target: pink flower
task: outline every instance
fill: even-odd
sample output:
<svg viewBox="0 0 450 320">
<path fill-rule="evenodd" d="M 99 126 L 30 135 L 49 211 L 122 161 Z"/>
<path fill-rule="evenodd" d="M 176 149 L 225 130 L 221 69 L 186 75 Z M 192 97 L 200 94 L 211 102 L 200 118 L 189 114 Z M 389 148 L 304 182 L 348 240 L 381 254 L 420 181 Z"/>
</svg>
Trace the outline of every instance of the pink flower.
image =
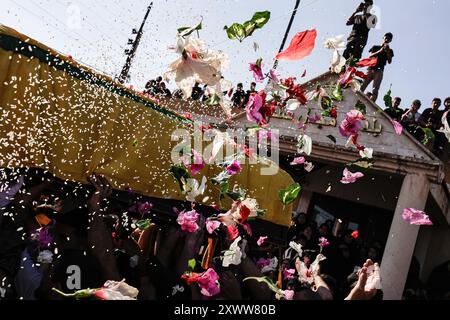
<svg viewBox="0 0 450 320">
<path fill-rule="evenodd" d="M 285 290 L 284 292 L 284 296 L 286 300 L 292 301 L 294 299 L 295 291 L 293 290 Z"/>
<path fill-rule="evenodd" d="M 356 180 L 361 178 L 364 177 L 364 174 L 360 172 L 354 173 L 350 172 L 347 168 L 345 168 L 343 173 L 343 177 L 341 181 L 342 184 L 351 184 L 356 182 Z"/>
<path fill-rule="evenodd" d="M 322 248 L 324 248 L 330 245 L 330 244 L 326 238 L 325 237 L 321 237 L 319 240 L 319 246 Z"/>
<path fill-rule="evenodd" d="M 38 229 L 32 236 L 33 239 L 38 242 L 39 247 L 44 248 L 48 247 L 49 246 L 53 243 L 53 238 L 48 229 L 48 228 L 43 227 L 45 228 Z"/>
<path fill-rule="evenodd" d="M 339 128 L 341 135 L 347 138 L 357 134 L 362 128 L 363 126 L 361 122 L 361 120 L 365 119 L 363 114 L 359 111 L 357 110 L 353 110 L 349 112 L 348 112 L 346 116 L 346 118 L 341 124 Z"/>
<path fill-rule="evenodd" d="M 290 164 L 292 166 L 300 165 L 305 164 L 306 161 L 304 157 L 298 157 L 294 159 Z"/>
<path fill-rule="evenodd" d="M 226 168 L 227 174 L 231 175 L 235 175 L 239 173 L 242 169 L 240 162 L 237 160 L 236 160 L 232 163 Z"/>
<path fill-rule="evenodd" d="M 254 63 L 250 63 L 250 71 L 252 71 L 256 82 L 261 82 L 264 80 L 264 76 L 260 65 Z"/>
<path fill-rule="evenodd" d="M 428 215 L 424 212 L 416 209 L 410 208 L 406 208 L 403 212 L 402 216 L 404 220 L 412 225 L 416 225 L 421 226 L 423 225 L 432 226 L 433 224 L 430 220 Z"/>
<path fill-rule="evenodd" d="M 260 258 L 256 263 L 257 267 L 261 270 L 265 267 L 270 265 L 271 261 L 270 259 Z"/>
<path fill-rule="evenodd" d="M 395 131 L 397 135 L 402 135 L 403 130 L 403 126 L 398 122 L 394 120 L 393 119 L 392 123 L 394 127 Z"/>
<path fill-rule="evenodd" d="M 195 210 L 191 210 L 193 211 L 186 212 L 184 211 L 180 213 L 177 219 L 177 223 L 180 225 L 182 230 L 191 233 L 197 232 L 199 229 L 197 222 L 199 215 Z"/>
<path fill-rule="evenodd" d="M 208 297 L 212 297 L 218 295 L 220 292 L 220 287 L 218 281 L 220 279 L 216 272 L 212 269 L 210 268 L 198 278 L 197 282 L 199 286 L 201 289 L 201 294 Z"/>
<path fill-rule="evenodd" d="M 247 232 L 247 234 L 251 237 L 253 234 L 251 227 L 248 223 L 243 223 L 245 224 L 242 224 L 243 229 Z"/>
<path fill-rule="evenodd" d="M 131 212 L 136 212 L 142 215 L 143 216 L 149 213 L 152 208 L 153 208 L 153 204 L 148 202 L 142 203 L 143 202 L 138 202 L 133 206 L 128 209 Z"/>
<path fill-rule="evenodd" d="M 357 239 L 359 236 L 359 231 L 357 230 L 355 230 L 351 235 L 352 238 Z"/>
<path fill-rule="evenodd" d="M 245 109 L 247 114 L 247 119 L 252 122 L 261 123 L 263 120 L 263 116 L 260 111 L 263 105 L 263 101 L 262 97 L 256 94 L 251 94 L 249 100 L 249 101 Z"/>
<path fill-rule="evenodd" d="M 284 280 L 291 280 L 295 278 L 295 276 L 296 270 L 294 269 L 286 269 L 286 267 L 283 271 L 283 276 Z"/>
<path fill-rule="evenodd" d="M 192 148 L 192 153 L 193 161 L 190 160 L 192 159 L 187 160 L 187 158 L 183 159 L 183 163 L 185 166 L 190 172 L 192 176 L 194 176 L 198 174 L 206 165 L 201 154 L 195 150 L 193 149 Z"/>
<path fill-rule="evenodd" d="M 263 245 L 268 238 L 267 236 L 263 237 L 260 237 L 257 242 L 257 245 L 260 247 Z"/>
<path fill-rule="evenodd" d="M 209 234 L 213 234 L 215 230 L 216 230 L 220 227 L 221 223 L 222 222 L 217 221 L 209 220 L 206 223 L 206 228 Z"/>
<path fill-rule="evenodd" d="M 278 76 L 276 72 L 274 71 L 276 70 L 271 69 L 269 73 L 269 76 L 272 81 L 276 83 L 280 83 L 279 77 Z"/>
</svg>

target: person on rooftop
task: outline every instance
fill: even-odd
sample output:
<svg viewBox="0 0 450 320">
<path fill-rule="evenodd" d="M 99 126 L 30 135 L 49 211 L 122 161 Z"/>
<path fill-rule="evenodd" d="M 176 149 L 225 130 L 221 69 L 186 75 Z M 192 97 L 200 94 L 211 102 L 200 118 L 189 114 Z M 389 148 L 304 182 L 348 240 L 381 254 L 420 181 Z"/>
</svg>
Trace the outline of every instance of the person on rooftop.
<svg viewBox="0 0 450 320">
<path fill-rule="evenodd" d="M 393 99 L 392 106 L 386 109 L 385 108 L 385 113 L 390 116 L 393 120 L 397 121 L 401 121 L 400 120 L 404 112 L 404 110 L 400 108 L 401 103 L 402 99 L 399 97 L 397 97 Z"/>
<path fill-rule="evenodd" d="M 352 31 L 347 41 L 347 47 L 343 54 L 343 57 L 348 60 L 351 57 L 357 60 L 361 59 L 365 46 L 366 46 L 370 29 L 376 27 L 376 17 L 370 14 L 370 8 L 373 4 L 373 0 L 366 0 L 361 3 L 355 11 L 350 17 L 347 22 L 347 26 L 353 26 Z"/>
<path fill-rule="evenodd" d="M 383 78 L 384 74 L 384 70 L 387 63 L 391 64 L 394 56 L 394 52 L 389 45 L 393 39 L 393 33 L 387 33 L 384 37 L 383 45 L 379 46 L 373 46 L 370 50 L 371 53 L 370 58 L 377 58 L 377 64 L 373 67 L 369 67 L 367 75 L 368 78 L 365 80 L 361 88 L 361 91 L 364 92 L 373 81 L 372 101 L 376 102 Z"/>
</svg>

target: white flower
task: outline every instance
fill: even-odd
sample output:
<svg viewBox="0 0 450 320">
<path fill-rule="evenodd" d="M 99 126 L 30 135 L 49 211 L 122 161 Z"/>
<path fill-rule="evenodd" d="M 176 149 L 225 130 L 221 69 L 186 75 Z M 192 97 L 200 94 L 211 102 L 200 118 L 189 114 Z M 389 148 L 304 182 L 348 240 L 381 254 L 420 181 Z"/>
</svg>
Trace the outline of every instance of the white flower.
<svg viewBox="0 0 450 320">
<path fill-rule="evenodd" d="M 263 273 L 269 272 L 277 270 L 278 266 L 278 259 L 279 258 L 275 257 L 271 259 L 269 265 L 263 267 L 261 271 Z"/>
<path fill-rule="evenodd" d="M 312 152 L 312 138 L 306 135 L 300 135 L 298 139 L 298 148 L 297 152 L 300 154 L 305 153 L 306 155 L 310 155 Z"/>
<path fill-rule="evenodd" d="M 360 151 L 360 155 L 362 159 L 363 158 L 372 159 L 373 157 L 373 151 L 375 151 L 371 148 L 365 148 L 364 150 Z"/>
<path fill-rule="evenodd" d="M 241 202 L 241 206 L 243 206 L 247 207 L 250 211 L 250 218 L 253 218 L 258 216 L 258 203 L 256 199 L 248 198 Z"/>
<path fill-rule="evenodd" d="M 190 202 L 195 202 L 197 197 L 204 194 L 206 187 L 207 178 L 203 177 L 201 185 L 196 179 L 187 179 L 187 181 L 183 181 L 183 192 L 186 196 L 186 200 Z"/>
<path fill-rule="evenodd" d="M 301 106 L 300 102 L 296 99 L 292 99 L 288 101 L 287 100 L 286 108 L 287 114 L 291 115 L 292 117 L 296 119 L 300 118 L 302 109 Z"/>
<path fill-rule="evenodd" d="M 314 169 L 314 167 L 313 163 L 309 162 L 305 162 L 304 167 L 305 171 L 310 172 Z"/>
<path fill-rule="evenodd" d="M 105 283 L 103 287 L 103 291 L 105 289 L 110 291 L 114 291 L 110 293 L 116 292 L 120 294 L 122 296 L 126 298 L 136 299 L 139 293 L 139 290 L 127 284 L 124 280 L 120 282 L 112 281 L 110 280 Z M 114 294 L 114 296 L 116 296 L 117 297 L 118 296 Z M 127 300 L 129 299 L 124 299 Z"/>
<path fill-rule="evenodd" d="M 242 239 L 243 238 L 239 237 L 230 245 L 230 248 L 224 253 L 223 266 L 224 267 L 228 267 L 231 265 L 239 265 L 241 264 L 242 256 L 243 255 L 239 243 Z"/>
<path fill-rule="evenodd" d="M 40 252 L 37 258 L 37 262 L 41 263 L 42 264 L 51 264 L 53 260 L 53 254 L 52 252 L 48 250 L 45 250 Z"/>
<path fill-rule="evenodd" d="M 222 76 L 222 72 L 228 65 L 228 59 L 225 53 L 204 49 L 204 41 L 190 37 L 178 37 L 176 49 L 176 53 L 180 54 L 180 58 L 171 63 L 168 69 L 164 75 L 165 79 L 168 80 L 175 76 L 175 81 L 178 87 L 182 90 L 185 97 L 187 98 L 191 97 L 192 89 L 196 82 L 206 84 L 213 87 L 220 83 Z"/>
<path fill-rule="evenodd" d="M 341 55 L 341 51 L 346 49 L 346 44 L 344 40 L 344 35 L 340 35 L 333 38 L 328 38 L 324 44 L 324 47 L 328 49 L 334 50 L 332 59 L 331 64 L 331 71 L 335 73 L 340 73 L 342 69 L 345 65 L 346 63 L 346 59 Z"/>
<path fill-rule="evenodd" d="M 338 35 L 338 36 L 330 38 L 327 39 L 324 44 L 324 47 L 327 49 L 337 50 L 338 51 L 345 50 L 346 46 L 346 43 L 344 39 L 345 35 Z"/>
<path fill-rule="evenodd" d="M 297 252 L 300 257 L 304 254 L 303 253 L 302 245 L 293 241 L 292 240 L 289 244 L 290 248 L 291 248 Z"/>
<path fill-rule="evenodd" d="M 445 112 L 442 118 L 442 122 L 443 126 L 438 132 L 444 133 L 446 137 L 449 142 L 450 142 L 450 126 L 447 120 L 447 117 L 450 112 L 450 111 L 446 111 L 448 112 Z"/>
</svg>

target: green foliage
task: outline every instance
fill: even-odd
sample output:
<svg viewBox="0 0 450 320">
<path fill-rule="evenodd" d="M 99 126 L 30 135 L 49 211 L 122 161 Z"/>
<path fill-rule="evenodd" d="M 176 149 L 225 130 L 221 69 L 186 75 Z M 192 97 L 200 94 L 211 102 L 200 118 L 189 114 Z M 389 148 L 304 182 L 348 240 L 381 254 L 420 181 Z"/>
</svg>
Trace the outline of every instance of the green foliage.
<svg viewBox="0 0 450 320">
<path fill-rule="evenodd" d="M 282 204 L 287 205 L 293 203 L 298 196 L 302 188 L 300 184 L 299 183 L 295 183 L 287 188 L 279 191 L 279 199 Z"/>
<path fill-rule="evenodd" d="M 242 24 L 238 23 L 233 23 L 230 27 L 226 26 L 224 28 L 226 31 L 229 39 L 234 40 L 238 40 L 241 42 L 246 38 L 252 35 L 255 30 L 260 29 L 269 21 L 270 17 L 270 11 L 265 11 L 263 12 L 256 12 L 251 20 L 247 21 Z"/>
</svg>

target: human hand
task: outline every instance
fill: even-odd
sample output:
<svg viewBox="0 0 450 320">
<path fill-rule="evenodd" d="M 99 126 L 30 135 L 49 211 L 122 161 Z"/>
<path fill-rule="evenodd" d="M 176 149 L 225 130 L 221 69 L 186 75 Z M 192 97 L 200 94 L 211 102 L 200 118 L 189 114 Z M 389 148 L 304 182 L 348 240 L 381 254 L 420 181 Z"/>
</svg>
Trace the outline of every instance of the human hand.
<svg viewBox="0 0 450 320">
<path fill-rule="evenodd" d="M 362 269 L 358 273 L 358 281 L 355 287 L 351 291 L 345 300 L 370 300 L 374 298 L 376 294 L 377 290 L 376 288 L 381 280 L 380 271 L 378 264 L 374 264 L 371 260 L 367 260 Z M 369 275 L 369 268 L 373 267 L 374 272 Z"/>
<path fill-rule="evenodd" d="M 88 179 L 95 188 L 95 192 L 91 197 L 88 203 L 89 208 L 92 209 L 96 209 L 104 199 L 108 198 L 112 193 L 112 189 L 113 190 L 111 186 L 106 178 L 99 175 L 94 175 Z"/>
</svg>

